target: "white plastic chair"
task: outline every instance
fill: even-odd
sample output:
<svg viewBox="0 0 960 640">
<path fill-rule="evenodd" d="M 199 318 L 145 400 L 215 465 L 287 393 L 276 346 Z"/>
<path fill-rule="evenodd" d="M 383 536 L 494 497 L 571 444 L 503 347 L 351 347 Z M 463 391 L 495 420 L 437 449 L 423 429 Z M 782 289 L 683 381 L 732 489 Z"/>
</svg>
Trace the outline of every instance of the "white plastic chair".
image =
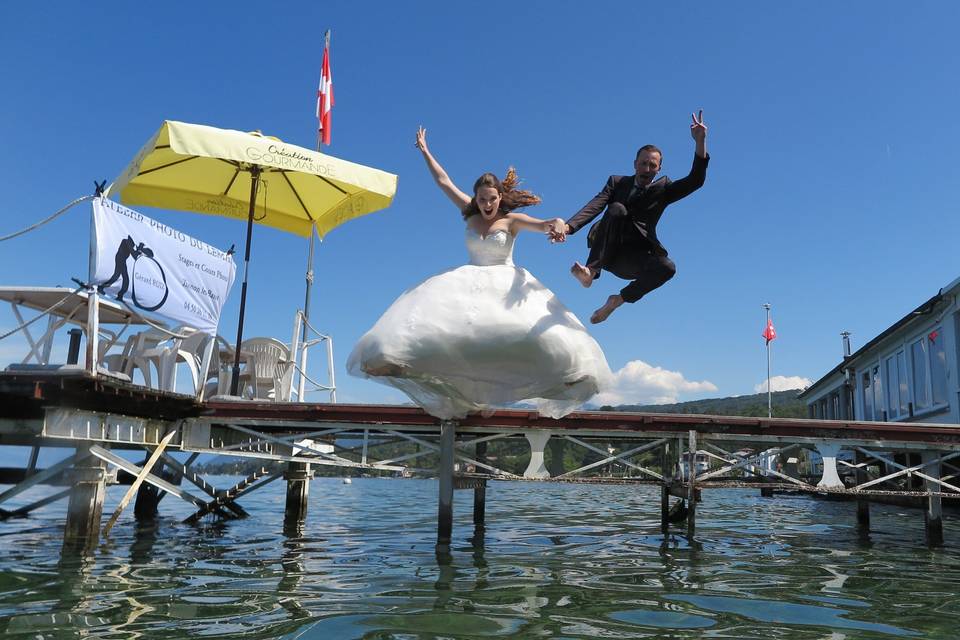
<svg viewBox="0 0 960 640">
<path fill-rule="evenodd" d="M 160 332 L 153 332 L 152 336 L 161 336 L 161 340 L 134 353 L 135 361 L 143 363 L 147 369 L 151 363 L 157 372 L 158 380 L 157 389 L 176 392 L 178 364 L 183 363 L 187 366 L 195 394 L 199 390 L 201 383 L 200 378 L 203 362 L 204 350 L 210 339 L 209 335 L 188 326 L 179 326 L 172 332 L 184 337 L 171 336 Z"/>
<path fill-rule="evenodd" d="M 286 399 L 283 389 L 285 378 L 293 378 L 287 375 L 292 369 L 293 362 L 290 357 L 290 350 L 288 346 L 275 338 L 251 338 L 243 342 L 241 346 L 241 354 L 248 354 L 252 357 L 253 367 L 252 385 L 254 399 L 269 398 L 277 401 Z M 286 383 L 288 396 L 290 379 Z"/>
<path fill-rule="evenodd" d="M 235 360 L 236 350 L 226 339 L 217 334 L 211 356 L 211 362 L 208 368 L 204 388 L 204 398 L 210 398 L 216 396 L 227 396 L 230 392 L 233 365 Z M 242 350 L 240 356 L 240 370 L 238 392 L 239 397 L 253 398 L 255 394 L 253 387 L 254 381 L 254 367 L 255 356 Z"/>
<path fill-rule="evenodd" d="M 164 341 L 169 338 L 165 333 L 151 329 L 129 336 L 121 352 L 105 355 L 102 359 L 102 365 L 109 371 L 126 375 L 132 382 L 135 370 L 140 370 L 145 386 L 152 387 L 151 362 L 155 365 L 150 354 Z"/>
<path fill-rule="evenodd" d="M 167 351 L 161 360 L 165 369 L 163 376 L 167 386 L 162 388 L 172 391 L 176 391 L 176 385 L 178 366 L 181 362 L 186 365 L 191 377 L 192 387 L 194 393 L 198 392 L 202 384 L 200 379 L 206 347 L 212 338 L 207 334 L 188 327 L 182 327 L 176 331 L 182 334 L 189 334 L 185 337 L 172 339 Z"/>
</svg>

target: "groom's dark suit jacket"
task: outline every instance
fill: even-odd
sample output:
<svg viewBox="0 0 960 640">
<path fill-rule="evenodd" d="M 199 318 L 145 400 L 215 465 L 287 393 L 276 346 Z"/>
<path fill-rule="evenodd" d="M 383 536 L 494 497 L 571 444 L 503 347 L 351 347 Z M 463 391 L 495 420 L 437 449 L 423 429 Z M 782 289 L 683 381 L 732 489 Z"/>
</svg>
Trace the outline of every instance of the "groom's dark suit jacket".
<svg viewBox="0 0 960 640">
<path fill-rule="evenodd" d="M 674 182 L 664 175 L 630 197 L 631 190 L 634 185 L 634 176 L 610 176 L 603 190 L 567 221 L 573 233 L 585 226 L 600 214 L 611 203 L 618 202 L 624 205 L 630 215 L 629 236 L 622 239 L 623 243 L 646 249 L 655 255 L 667 256 L 667 251 L 657 238 L 656 227 L 666 207 L 670 204 L 683 198 L 698 189 L 704 184 L 709 157 L 709 153 L 705 159 L 695 155 L 690 174 Z M 591 239 L 588 235 L 588 247 Z"/>
</svg>

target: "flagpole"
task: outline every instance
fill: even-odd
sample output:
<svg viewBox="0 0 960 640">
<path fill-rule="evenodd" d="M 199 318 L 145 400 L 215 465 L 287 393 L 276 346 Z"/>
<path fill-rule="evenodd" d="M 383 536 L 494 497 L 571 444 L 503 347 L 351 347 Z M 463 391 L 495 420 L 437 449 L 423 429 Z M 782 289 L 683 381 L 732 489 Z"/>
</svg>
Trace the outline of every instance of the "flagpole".
<svg viewBox="0 0 960 640">
<path fill-rule="evenodd" d="M 772 412 L 771 379 L 771 341 L 768 336 L 766 340 L 767 362 L 767 379 L 768 401 L 768 418 L 772 418 Z M 765 302 L 762 306 L 766 311 L 766 327 L 770 327 L 770 314 L 771 304 Z"/>
<path fill-rule="evenodd" d="M 302 382 L 305 375 L 307 360 L 307 349 L 308 323 L 310 315 L 310 302 L 312 285 L 314 280 L 314 254 L 316 231 L 315 225 L 311 230 L 309 245 L 307 267 L 305 275 L 306 284 L 305 289 L 305 299 L 303 313 L 304 320 L 301 335 L 301 350 L 299 361 L 301 383 L 298 388 L 298 402 L 304 402 L 303 393 L 304 386 Z M 316 149 L 319 153 L 322 148 L 322 132 L 318 127 L 318 133 Z M 324 52 L 328 51 L 330 43 L 330 29 L 325 32 L 325 45 Z M 298 354 L 293 354 L 295 358 Z"/>
</svg>

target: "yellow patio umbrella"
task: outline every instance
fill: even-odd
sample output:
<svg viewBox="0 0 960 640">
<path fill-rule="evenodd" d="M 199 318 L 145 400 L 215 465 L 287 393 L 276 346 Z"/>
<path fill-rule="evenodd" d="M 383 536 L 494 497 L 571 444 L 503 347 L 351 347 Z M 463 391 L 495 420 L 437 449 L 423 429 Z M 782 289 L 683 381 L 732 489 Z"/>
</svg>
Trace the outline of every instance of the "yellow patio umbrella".
<svg viewBox="0 0 960 640">
<path fill-rule="evenodd" d="M 182 210 L 247 220 L 247 231 L 240 308 L 231 394 L 236 394 L 239 380 L 239 346 L 242 341 L 252 224 L 256 222 L 307 237 L 315 230 L 321 237 L 344 222 L 389 206 L 396 191 L 398 176 L 296 146 L 258 133 L 248 133 L 174 121 L 166 121 L 104 194 L 124 204 Z"/>
</svg>

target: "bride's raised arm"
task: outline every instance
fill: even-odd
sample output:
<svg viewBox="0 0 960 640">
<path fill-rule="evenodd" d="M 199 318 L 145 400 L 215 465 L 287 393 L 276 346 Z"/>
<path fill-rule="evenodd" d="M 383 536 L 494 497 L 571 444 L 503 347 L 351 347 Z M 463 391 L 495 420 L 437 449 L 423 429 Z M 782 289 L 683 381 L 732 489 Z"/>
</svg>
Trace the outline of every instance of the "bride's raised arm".
<svg viewBox="0 0 960 640">
<path fill-rule="evenodd" d="M 536 231 L 547 234 L 551 242 L 563 242 L 565 239 L 565 221 L 561 218 L 557 218 L 549 220 L 541 220 L 525 214 L 517 212 L 511 212 L 506 215 L 509 221 L 511 232 L 515 235 L 522 230 Z"/>
<path fill-rule="evenodd" d="M 422 126 L 418 128 L 416 139 L 416 146 L 421 152 L 432 176 L 437 184 L 443 192 L 457 207 L 461 211 L 470 203 L 471 198 L 459 189 L 452 181 L 446 172 L 429 151 L 426 140 L 426 131 Z"/>
</svg>

